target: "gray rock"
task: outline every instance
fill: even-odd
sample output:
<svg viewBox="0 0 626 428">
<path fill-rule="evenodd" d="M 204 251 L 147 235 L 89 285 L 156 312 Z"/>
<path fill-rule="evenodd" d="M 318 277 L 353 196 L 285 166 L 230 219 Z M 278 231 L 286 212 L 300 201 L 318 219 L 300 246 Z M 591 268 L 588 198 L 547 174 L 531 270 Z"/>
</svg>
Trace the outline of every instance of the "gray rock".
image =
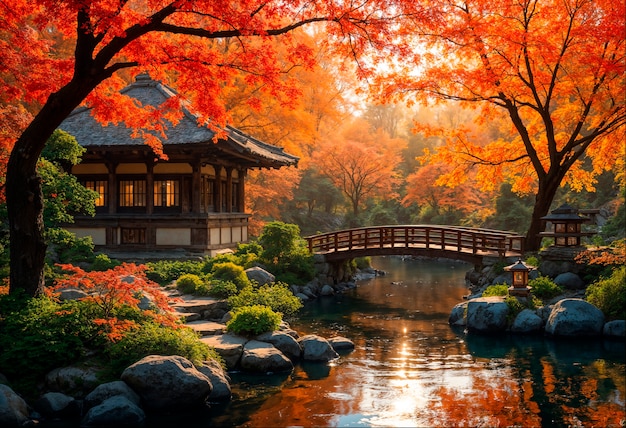
<svg viewBox="0 0 626 428">
<path fill-rule="evenodd" d="M 323 286 L 320 293 L 323 296 L 330 296 L 334 295 L 335 292 L 332 286 L 331 286 L 327 284 Z"/>
<path fill-rule="evenodd" d="M 497 296 L 491 297 L 482 297 L 477 299 L 469 300 L 467 308 L 467 327 L 469 332 L 492 333 L 504 331 L 507 326 L 507 316 L 509 312 L 508 306 L 504 301 L 504 297 Z"/>
<path fill-rule="evenodd" d="M 258 373 L 270 373 L 290 371 L 293 369 L 293 363 L 289 359 L 270 343 L 252 340 L 245 345 L 240 364 L 241 369 L 246 371 Z"/>
<path fill-rule="evenodd" d="M 546 333 L 556 336 L 578 336 L 601 335 L 604 323 L 604 316 L 600 310 L 588 302 L 581 299 L 563 299 L 555 304 L 545 327 Z"/>
<path fill-rule="evenodd" d="M 218 335 L 210 337 L 201 338 L 200 340 L 215 349 L 225 361 L 228 370 L 236 368 L 242 355 L 244 346 L 248 341 L 248 339 L 231 334 L 225 334 L 223 335 Z"/>
<path fill-rule="evenodd" d="M 59 299 L 64 301 L 73 300 L 78 300 L 87 297 L 88 293 L 78 288 L 65 288 L 58 290 L 59 294 Z"/>
<path fill-rule="evenodd" d="M 197 370 L 191 362 L 182 356 L 164 356 L 152 355 L 144 358 L 125 369 L 120 378 L 129 385 L 141 398 L 145 406 L 156 409 L 181 408 L 198 406 L 203 404 L 211 392 L 212 386 L 207 376 Z"/>
<path fill-rule="evenodd" d="M 507 272 L 505 272 L 495 277 L 491 282 L 492 285 L 501 284 L 511 285 L 512 281 L 511 274 Z"/>
<path fill-rule="evenodd" d="M 27 403 L 7 385 L 0 384 L 0 426 L 5 427 L 19 427 L 29 421 L 29 413 Z"/>
<path fill-rule="evenodd" d="M 607 337 L 624 338 L 626 337 L 626 320 L 614 320 L 608 322 L 604 324 L 603 331 L 603 335 Z"/>
<path fill-rule="evenodd" d="M 462 326 L 466 325 L 466 320 L 467 306 L 468 302 L 463 302 L 454 306 L 451 312 L 448 320 L 450 325 L 458 325 Z"/>
<path fill-rule="evenodd" d="M 88 428 L 92 427 L 105 428 L 111 427 L 112 428 L 140 427 L 144 425 L 145 421 L 145 414 L 143 410 L 125 396 L 121 395 L 116 395 L 105 400 L 100 404 L 90 409 L 81 421 L 81 427 Z"/>
<path fill-rule="evenodd" d="M 300 300 L 304 302 L 309 301 L 310 299 L 308 296 L 302 293 L 296 293 L 295 296 Z"/>
<path fill-rule="evenodd" d="M 529 309 L 524 309 L 517 315 L 511 327 L 511 332 L 522 333 L 531 333 L 540 331 L 543 326 L 543 322 L 540 316 L 539 316 L 533 311 Z"/>
<path fill-rule="evenodd" d="M 328 341 L 336 352 L 343 351 L 349 351 L 354 350 L 355 346 L 354 342 L 347 338 L 339 336 L 338 336 L 327 339 Z"/>
<path fill-rule="evenodd" d="M 297 340 L 290 334 L 286 331 L 274 331 L 272 332 L 267 332 L 257 336 L 256 339 L 260 341 L 269 343 L 271 344 L 291 360 L 296 360 L 300 358 L 302 353 L 302 350 Z"/>
<path fill-rule="evenodd" d="M 100 383 L 97 376 L 97 368 L 93 367 L 87 367 L 70 366 L 51 370 L 46 376 L 46 385 L 50 391 L 61 392 L 74 397 L 83 397 Z"/>
<path fill-rule="evenodd" d="M 207 376 L 211 383 L 213 388 L 209 397 L 209 401 L 227 401 L 231 399 L 232 394 L 229 377 L 217 360 L 208 360 L 202 363 L 202 365 L 197 369 L 202 373 Z"/>
<path fill-rule="evenodd" d="M 298 341 L 303 350 L 303 359 L 309 361 L 329 361 L 338 358 L 339 356 L 326 339 L 316 335 L 307 335 L 300 338 Z"/>
<path fill-rule="evenodd" d="M 275 276 L 269 272 L 259 267 L 251 267 L 253 268 L 245 269 L 245 273 L 250 281 L 254 281 L 258 283 L 258 285 L 263 285 L 275 282 Z"/>
<path fill-rule="evenodd" d="M 574 290 L 580 290 L 585 288 L 585 285 L 583 281 L 577 274 L 570 272 L 566 272 L 560 274 L 554 278 L 554 282 L 558 285 L 567 289 Z"/>
<path fill-rule="evenodd" d="M 78 401 L 71 397 L 62 393 L 56 392 L 48 392 L 41 396 L 34 404 L 35 409 L 42 414 L 49 417 L 68 417 L 80 415 L 81 409 Z"/>
<path fill-rule="evenodd" d="M 107 399 L 119 395 L 123 396 L 136 405 L 139 406 L 141 403 L 140 397 L 124 382 L 120 380 L 102 384 L 97 387 L 84 398 L 84 408 L 88 409 L 101 404 Z"/>
</svg>

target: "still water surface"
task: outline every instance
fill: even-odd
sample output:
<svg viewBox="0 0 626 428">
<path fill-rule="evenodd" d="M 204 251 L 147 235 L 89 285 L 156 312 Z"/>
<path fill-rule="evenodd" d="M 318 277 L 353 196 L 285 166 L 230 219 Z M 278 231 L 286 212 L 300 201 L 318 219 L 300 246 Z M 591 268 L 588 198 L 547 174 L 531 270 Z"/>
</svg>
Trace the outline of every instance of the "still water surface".
<svg viewBox="0 0 626 428">
<path fill-rule="evenodd" d="M 624 426 L 626 386 L 625 373 L 625 343 L 599 340 L 556 340 L 540 337 L 505 336 L 495 337 L 477 337 L 451 328 L 447 321 L 451 310 L 468 291 L 464 284 L 464 274 L 471 266 L 464 264 L 394 258 L 373 258 L 373 266 L 388 272 L 387 276 L 359 282 L 357 288 L 340 296 L 321 298 L 307 305 L 293 328 L 302 333 L 315 333 L 326 337 L 341 335 L 355 341 L 356 349 L 330 364 L 303 364 L 287 375 L 269 377 L 233 375 L 235 400 L 224 408 L 213 408 L 210 417 L 202 422 L 215 426 L 241 426 L 254 427 L 277 426 L 389 427 L 440 426 Z M 197 419 L 193 425 L 204 426 Z"/>
</svg>

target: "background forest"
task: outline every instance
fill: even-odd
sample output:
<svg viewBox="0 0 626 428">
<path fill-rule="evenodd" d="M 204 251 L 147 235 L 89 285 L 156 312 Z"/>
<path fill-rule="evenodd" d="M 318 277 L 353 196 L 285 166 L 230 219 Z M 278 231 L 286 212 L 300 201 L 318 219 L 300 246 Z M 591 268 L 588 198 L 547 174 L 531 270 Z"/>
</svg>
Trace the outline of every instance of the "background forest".
<svg viewBox="0 0 626 428">
<path fill-rule="evenodd" d="M 330 0 L 282 2 L 262 1 L 219 3 L 198 1 L 176 2 L 37 2 L 37 6 L 18 0 L 0 5 L 0 45 L 4 58 L 0 65 L 0 178 L 6 200 L 5 249 L 10 237 L 11 289 L 25 289 L 32 296 L 41 291 L 47 243 L 41 214 L 54 205 L 66 209 L 71 217 L 76 192 L 59 192 L 37 178 L 42 152 L 54 130 L 75 107 L 87 103 L 102 124 L 125 125 L 137 131 L 160 157 L 162 131 L 177 120 L 176 106 L 167 104 L 154 109 L 136 104 L 118 92 L 144 70 L 183 94 L 200 122 L 231 125 L 300 157 L 299 168 L 250 173 L 247 207 L 254 219 L 249 230 L 254 237 L 267 221 L 278 220 L 299 225 L 304 235 L 345 227 L 410 223 L 456 224 L 514 230 L 526 235 L 525 249 L 540 249 L 541 217 L 565 201 L 578 208 L 604 208 L 615 218 L 603 232 L 606 239 L 624 236 L 625 103 L 624 5 L 606 0 L 561 2 L 551 0 L 495 3 L 476 0 L 382 1 L 347 2 Z"/>
</svg>

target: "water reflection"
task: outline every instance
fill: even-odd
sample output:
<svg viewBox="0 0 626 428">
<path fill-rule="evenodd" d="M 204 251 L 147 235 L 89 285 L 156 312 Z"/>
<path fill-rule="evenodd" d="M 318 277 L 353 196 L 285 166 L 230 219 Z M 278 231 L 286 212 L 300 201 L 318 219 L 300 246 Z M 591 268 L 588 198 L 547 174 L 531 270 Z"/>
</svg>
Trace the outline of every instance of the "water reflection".
<svg viewBox="0 0 626 428">
<path fill-rule="evenodd" d="M 626 392 L 624 377 L 625 344 L 597 341 L 559 341 L 537 337 L 513 336 L 466 336 L 462 330 L 450 327 L 447 322 L 450 310 L 467 292 L 463 280 L 467 265 L 402 260 L 395 258 L 375 259 L 375 266 L 390 272 L 388 276 L 361 283 L 357 289 L 346 295 L 322 299 L 308 305 L 300 321 L 294 326 L 298 331 L 329 336 L 337 334 L 351 338 L 356 344 L 355 351 L 343 356 L 333 365 L 311 364 L 299 365 L 281 384 L 281 388 L 269 390 L 243 404 L 233 404 L 227 412 L 229 425 L 256 426 L 511 426 L 618 426 L 626 419 L 624 399 Z M 217 426 L 227 419 L 215 419 Z"/>
</svg>

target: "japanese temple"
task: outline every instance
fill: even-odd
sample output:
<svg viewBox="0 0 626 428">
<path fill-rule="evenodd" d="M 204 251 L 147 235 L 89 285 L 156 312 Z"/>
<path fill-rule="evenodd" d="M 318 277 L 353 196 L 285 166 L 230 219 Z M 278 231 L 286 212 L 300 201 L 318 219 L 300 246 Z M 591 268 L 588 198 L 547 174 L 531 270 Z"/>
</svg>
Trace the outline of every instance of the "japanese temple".
<svg viewBox="0 0 626 428">
<path fill-rule="evenodd" d="M 58 127 L 75 137 L 80 145 L 86 149 L 80 164 L 73 167 L 71 171 L 82 184 L 98 193 L 95 216 L 77 216 L 74 223 L 66 227 L 78 236 L 91 236 L 97 249 L 114 252 L 166 252 L 176 249 L 191 254 L 213 255 L 248 239 L 248 217 L 244 208 L 246 174 L 249 169 L 274 168 L 297 165 L 298 158 L 231 127 L 223 129 L 225 136 L 214 141 L 215 133 L 209 126 L 199 126 L 197 117 L 185 108 L 182 120 L 174 126 L 169 124 L 163 144 L 163 150 L 169 160 L 160 160 L 141 137 L 133 138 L 133 130 L 123 125 L 104 126 L 94 119 L 88 108 L 81 107 L 76 110 Z M 145 74 L 141 74 L 122 93 L 138 100 L 143 105 L 157 106 L 177 95 L 175 91 Z"/>
</svg>

